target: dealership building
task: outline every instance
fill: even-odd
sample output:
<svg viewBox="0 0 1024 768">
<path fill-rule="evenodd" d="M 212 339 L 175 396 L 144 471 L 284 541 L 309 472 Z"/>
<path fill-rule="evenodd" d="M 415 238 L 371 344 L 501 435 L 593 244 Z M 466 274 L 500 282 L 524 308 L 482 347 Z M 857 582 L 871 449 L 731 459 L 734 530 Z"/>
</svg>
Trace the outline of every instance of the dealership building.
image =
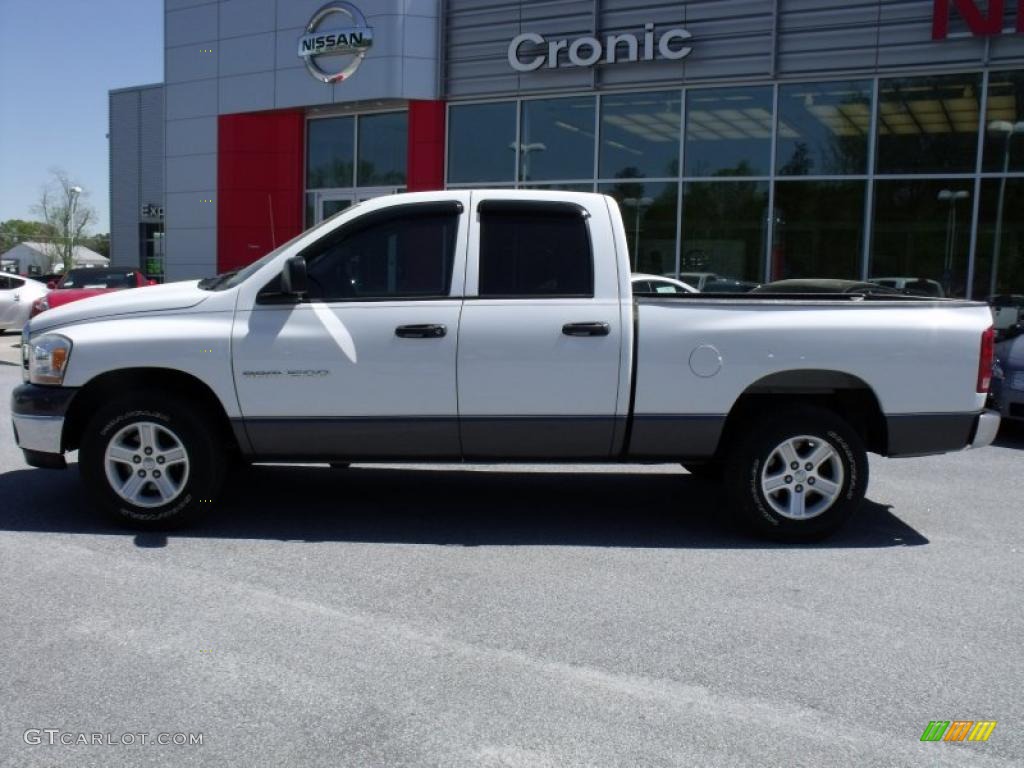
<svg viewBox="0 0 1024 768">
<path fill-rule="evenodd" d="M 468 187 L 592 190 L 613 195 L 622 205 L 635 271 L 667 274 L 705 272 L 755 282 L 792 277 L 886 278 L 936 293 L 977 298 L 1024 291 L 1024 0 L 428 0 L 219 0 L 165 0 L 165 83 L 110 92 L 111 260 L 171 280 L 205 276 L 246 265 L 302 230 L 361 200 L 393 192 Z"/>
</svg>

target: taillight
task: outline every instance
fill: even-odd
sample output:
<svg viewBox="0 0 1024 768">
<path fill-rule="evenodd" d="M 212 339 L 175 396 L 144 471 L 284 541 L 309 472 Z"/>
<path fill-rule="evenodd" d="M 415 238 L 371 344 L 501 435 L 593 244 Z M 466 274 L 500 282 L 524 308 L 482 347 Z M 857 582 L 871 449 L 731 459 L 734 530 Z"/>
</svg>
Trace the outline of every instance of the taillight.
<svg viewBox="0 0 1024 768">
<path fill-rule="evenodd" d="M 983 394 L 989 392 L 991 382 L 994 358 L 994 328 L 990 327 L 982 333 L 977 382 L 977 392 Z"/>
</svg>

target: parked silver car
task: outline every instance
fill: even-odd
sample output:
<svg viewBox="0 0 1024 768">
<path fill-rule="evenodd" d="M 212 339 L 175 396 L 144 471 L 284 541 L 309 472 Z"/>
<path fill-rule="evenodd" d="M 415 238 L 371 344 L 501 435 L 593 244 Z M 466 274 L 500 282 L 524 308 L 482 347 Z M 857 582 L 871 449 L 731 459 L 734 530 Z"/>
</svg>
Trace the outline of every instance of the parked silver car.
<svg viewBox="0 0 1024 768">
<path fill-rule="evenodd" d="M 994 365 L 991 389 L 992 399 L 1004 418 L 1024 420 L 1024 328 L 1017 326 L 1013 330 L 1013 336 L 998 343 L 995 350 L 996 360 Z"/>
</svg>

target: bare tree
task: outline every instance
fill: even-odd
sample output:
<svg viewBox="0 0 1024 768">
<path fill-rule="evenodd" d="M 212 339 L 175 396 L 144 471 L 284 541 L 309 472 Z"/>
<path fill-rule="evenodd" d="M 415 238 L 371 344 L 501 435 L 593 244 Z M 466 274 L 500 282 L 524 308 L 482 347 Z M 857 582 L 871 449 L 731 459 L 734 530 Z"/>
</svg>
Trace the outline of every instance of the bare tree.
<svg viewBox="0 0 1024 768">
<path fill-rule="evenodd" d="M 52 179 L 43 189 L 38 203 L 32 208 L 55 234 L 49 242 L 49 252 L 55 260 L 60 260 L 65 272 L 73 267 L 74 251 L 75 244 L 80 242 L 83 234 L 96 219 L 95 209 L 87 202 L 88 192 L 74 182 L 65 170 L 53 167 L 50 171 Z"/>
</svg>

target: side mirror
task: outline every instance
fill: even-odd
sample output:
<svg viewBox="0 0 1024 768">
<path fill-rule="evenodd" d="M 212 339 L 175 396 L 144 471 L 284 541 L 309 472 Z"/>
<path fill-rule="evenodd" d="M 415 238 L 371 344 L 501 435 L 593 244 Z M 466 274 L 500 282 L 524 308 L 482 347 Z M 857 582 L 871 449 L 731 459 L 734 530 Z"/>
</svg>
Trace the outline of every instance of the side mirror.
<svg viewBox="0 0 1024 768">
<path fill-rule="evenodd" d="M 308 279 L 305 259 L 300 255 L 296 255 L 286 261 L 281 277 L 281 290 L 283 294 L 299 297 L 308 292 Z"/>
</svg>

